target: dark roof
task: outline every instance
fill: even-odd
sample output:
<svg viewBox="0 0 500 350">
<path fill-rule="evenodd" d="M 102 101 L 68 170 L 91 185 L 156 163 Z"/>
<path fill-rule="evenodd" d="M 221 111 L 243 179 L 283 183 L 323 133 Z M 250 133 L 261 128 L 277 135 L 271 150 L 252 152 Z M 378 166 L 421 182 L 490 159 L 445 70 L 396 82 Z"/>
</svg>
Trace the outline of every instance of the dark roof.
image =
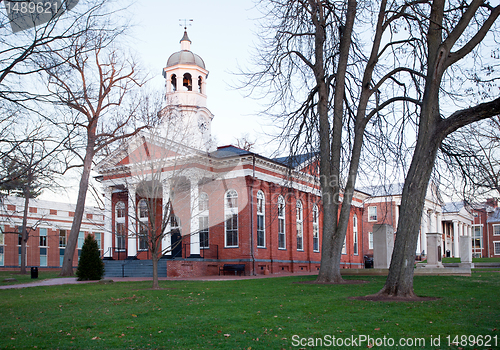
<svg viewBox="0 0 500 350">
<path fill-rule="evenodd" d="M 181 42 L 183 41 L 187 41 L 191 42 L 191 41 L 188 36 L 187 31 L 184 31 L 184 34 L 180 41 Z"/>
<path fill-rule="evenodd" d="M 500 208 L 495 208 L 495 209 L 492 214 L 489 215 L 487 219 L 487 223 L 494 222 L 500 222 Z"/>
<path fill-rule="evenodd" d="M 317 153 L 311 152 L 311 153 L 282 157 L 275 158 L 272 160 L 283 165 L 294 168 L 298 166 L 311 159 L 317 155 Z"/>
<path fill-rule="evenodd" d="M 367 194 L 371 196 L 386 196 L 401 195 L 403 190 L 404 184 L 402 183 L 397 183 L 395 184 L 391 184 L 372 186 L 363 187 L 358 189 L 359 191 Z"/>
<path fill-rule="evenodd" d="M 456 202 L 449 202 L 444 204 L 442 208 L 444 214 L 445 213 L 450 213 L 459 212 L 465 205 L 463 201 L 460 201 Z"/>
<path fill-rule="evenodd" d="M 232 145 L 228 145 L 226 146 L 222 146 L 218 147 L 216 151 L 210 153 L 210 157 L 211 156 L 215 158 L 225 158 L 244 155 L 248 155 L 253 154 L 252 152 L 236 147 Z"/>
</svg>

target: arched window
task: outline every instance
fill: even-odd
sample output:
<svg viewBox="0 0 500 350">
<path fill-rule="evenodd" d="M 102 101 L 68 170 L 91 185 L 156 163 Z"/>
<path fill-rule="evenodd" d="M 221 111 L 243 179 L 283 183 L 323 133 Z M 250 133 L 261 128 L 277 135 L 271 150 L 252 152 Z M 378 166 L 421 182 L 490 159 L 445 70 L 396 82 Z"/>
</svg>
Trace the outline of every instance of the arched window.
<svg viewBox="0 0 500 350">
<path fill-rule="evenodd" d="M 138 224 L 139 250 L 148 250 L 148 241 L 149 227 L 148 216 L 149 218 L 148 204 L 146 199 L 141 199 L 138 204 L 137 208 L 138 214 L 138 219 L 139 217 Z"/>
<path fill-rule="evenodd" d="M 297 239 L 297 250 L 303 251 L 303 210 L 302 203 L 299 199 L 296 203 L 296 219 Z"/>
<path fill-rule="evenodd" d="M 238 204 L 237 199 L 238 195 L 235 190 L 228 190 L 225 196 L 225 247 L 238 247 Z"/>
<path fill-rule="evenodd" d="M 171 86 L 172 92 L 175 92 L 177 89 L 177 78 L 175 74 L 172 74 L 171 79 Z"/>
<path fill-rule="evenodd" d="M 234 190 L 228 190 L 226 194 L 226 207 L 229 208 L 237 208 L 238 206 L 238 195 L 236 191 Z"/>
<path fill-rule="evenodd" d="M 285 202 L 284 197 L 280 195 L 278 199 L 278 249 L 286 249 L 285 223 Z"/>
<path fill-rule="evenodd" d="M 192 91 L 192 77 L 190 73 L 185 73 L 183 76 L 183 86 L 185 91 Z"/>
<path fill-rule="evenodd" d="M 257 247 L 264 248 L 265 248 L 265 197 L 263 192 L 262 191 L 258 191 L 257 196 Z"/>
<path fill-rule="evenodd" d="M 209 198 L 207 193 L 201 192 L 199 195 L 199 234 L 200 248 L 203 249 L 209 248 L 209 211 L 208 213 L 209 207 Z"/>
<path fill-rule="evenodd" d="M 208 194 L 204 192 L 201 192 L 199 195 L 199 211 L 202 212 L 208 210 L 209 200 Z"/>
<path fill-rule="evenodd" d="M 123 251 L 126 247 L 125 243 L 126 239 L 126 229 L 125 225 L 126 209 L 125 203 L 120 201 L 116 203 L 115 208 L 115 249 L 119 251 Z"/>
<path fill-rule="evenodd" d="M 355 214 L 353 217 L 353 253 L 354 255 L 358 255 L 358 226 L 357 217 Z"/>
<path fill-rule="evenodd" d="M 203 93 L 202 86 L 203 81 L 201 76 L 199 76 L 198 79 L 198 91 L 199 93 Z"/>
<path fill-rule="evenodd" d="M 315 252 L 319 252 L 319 212 L 316 203 L 313 207 L 313 251 Z"/>
</svg>

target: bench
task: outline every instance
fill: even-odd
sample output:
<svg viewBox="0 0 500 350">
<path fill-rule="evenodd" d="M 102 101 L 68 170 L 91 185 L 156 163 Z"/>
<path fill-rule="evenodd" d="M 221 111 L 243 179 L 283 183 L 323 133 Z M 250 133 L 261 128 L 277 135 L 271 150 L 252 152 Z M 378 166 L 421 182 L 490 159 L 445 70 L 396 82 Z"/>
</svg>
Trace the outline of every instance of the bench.
<svg viewBox="0 0 500 350">
<path fill-rule="evenodd" d="M 244 275 L 245 269 L 245 264 L 225 264 L 221 267 L 219 267 L 219 276 L 222 270 L 225 276 L 225 272 L 234 272 L 235 276 L 238 272 L 238 275 L 240 275 L 242 271 Z"/>
</svg>

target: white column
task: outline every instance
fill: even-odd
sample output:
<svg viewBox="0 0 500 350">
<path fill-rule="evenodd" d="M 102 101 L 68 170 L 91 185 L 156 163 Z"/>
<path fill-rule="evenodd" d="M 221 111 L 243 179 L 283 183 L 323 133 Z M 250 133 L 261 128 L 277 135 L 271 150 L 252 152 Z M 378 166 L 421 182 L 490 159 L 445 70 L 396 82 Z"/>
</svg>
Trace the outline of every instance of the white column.
<svg viewBox="0 0 500 350">
<path fill-rule="evenodd" d="M 162 216 L 167 222 L 165 232 L 169 232 L 163 236 L 161 244 L 162 246 L 162 255 L 172 255 L 171 248 L 170 219 L 169 221 L 169 217 L 170 213 L 166 213 L 167 208 L 166 204 L 168 203 L 170 196 L 170 182 L 167 178 L 162 181 Z"/>
<path fill-rule="evenodd" d="M 459 228 L 458 222 L 457 220 L 453 220 L 453 235 L 454 243 L 453 248 L 454 246 L 453 253 L 454 257 L 459 257 L 459 237 L 458 226 Z"/>
<path fill-rule="evenodd" d="M 198 177 L 191 177 L 191 189 L 190 193 L 191 197 L 191 214 L 190 231 L 191 235 L 190 240 L 190 256 L 195 256 L 195 257 L 200 255 L 199 227 L 199 200 Z"/>
<path fill-rule="evenodd" d="M 136 204 L 136 185 L 128 185 L 128 233 L 128 244 L 127 257 L 133 257 L 137 255 L 137 247 L 136 216 L 137 211 Z"/>
<path fill-rule="evenodd" d="M 428 224 L 428 215 L 427 211 L 424 210 L 423 212 L 421 224 L 421 242 L 419 254 L 420 254 L 423 250 L 426 255 L 427 253 L 427 242 Z"/>
<path fill-rule="evenodd" d="M 112 200 L 111 202 L 112 194 L 112 187 L 107 187 L 104 191 L 104 223 L 103 244 L 103 248 L 104 258 L 112 258 L 112 244 L 113 240 L 112 221 Z"/>
</svg>

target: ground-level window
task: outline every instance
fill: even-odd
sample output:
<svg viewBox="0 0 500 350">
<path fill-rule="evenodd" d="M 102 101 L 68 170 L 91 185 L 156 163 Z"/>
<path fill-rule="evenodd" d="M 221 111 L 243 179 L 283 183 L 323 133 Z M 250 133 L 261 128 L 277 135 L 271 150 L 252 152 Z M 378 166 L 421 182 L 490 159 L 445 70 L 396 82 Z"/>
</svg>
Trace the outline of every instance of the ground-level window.
<svg viewBox="0 0 500 350">
<path fill-rule="evenodd" d="M 226 237 L 225 246 L 228 247 L 237 247 L 238 245 L 238 214 L 229 214 L 227 215 L 226 216 L 226 223 L 225 221 L 226 227 L 225 226 L 226 231 Z"/>
<path fill-rule="evenodd" d="M 126 237 L 125 223 L 117 223 L 116 226 L 116 236 L 115 234 L 116 239 L 115 246 L 117 250 L 125 250 L 126 244 L 125 245 Z"/>
<path fill-rule="evenodd" d="M 199 218 L 199 232 L 200 248 L 205 249 L 205 248 L 209 248 L 209 233 L 208 216 L 202 216 L 200 217 Z"/>
<path fill-rule="evenodd" d="M 0 225 L 0 266 L 4 266 L 4 230 L 4 226 L 2 225 Z"/>
<path fill-rule="evenodd" d="M 102 233 L 98 232 L 96 233 L 94 233 L 94 237 L 97 243 L 99 251 L 100 250 L 102 249 L 101 246 Z"/>
<path fill-rule="evenodd" d="M 498 236 L 500 235 L 500 225 L 493 225 L 493 235 Z"/>
<path fill-rule="evenodd" d="M 260 190 L 257 194 L 257 246 L 260 248 L 265 248 L 265 200 L 264 193 Z"/>
<path fill-rule="evenodd" d="M 148 250 L 148 230 L 147 221 L 146 223 L 142 222 L 139 222 L 139 250 L 143 251 Z"/>
<path fill-rule="evenodd" d="M 296 218 L 297 238 L 297 250 L 303 250 L 303 212 L 302 203 L 299 199 L 296 204 Z"/>
<path fill-rule="evenodd" d="M 286 249 L 285 222 L 285 202 L 283 196 L 278 197 L 278 248 L 281 249 Z"/>
<path fill-rule="evenodd" d="M 317 205 L 314 205 L 313 210 L 313 251 L 318 253 L 319 249 L 319 213 Z"/>
<path fill-rule="evenodd" d="M 494 255 L 500 255 L 500 241 L 497 241 L 492 243 L 494 243 Z"/>
<path fill-rule="evenodd" d="M 369 249 L 373 249 L 373 232 L 369 232 L 368 234 L 369 238 Z"/>
<path fill-rule="evenodd" d="M 472 248 L 472 257 L 476 258 L 477 257 L 481 257 L 482 255 L 482 226 L 475 226 L 473 227 Z"/>
</svg>

